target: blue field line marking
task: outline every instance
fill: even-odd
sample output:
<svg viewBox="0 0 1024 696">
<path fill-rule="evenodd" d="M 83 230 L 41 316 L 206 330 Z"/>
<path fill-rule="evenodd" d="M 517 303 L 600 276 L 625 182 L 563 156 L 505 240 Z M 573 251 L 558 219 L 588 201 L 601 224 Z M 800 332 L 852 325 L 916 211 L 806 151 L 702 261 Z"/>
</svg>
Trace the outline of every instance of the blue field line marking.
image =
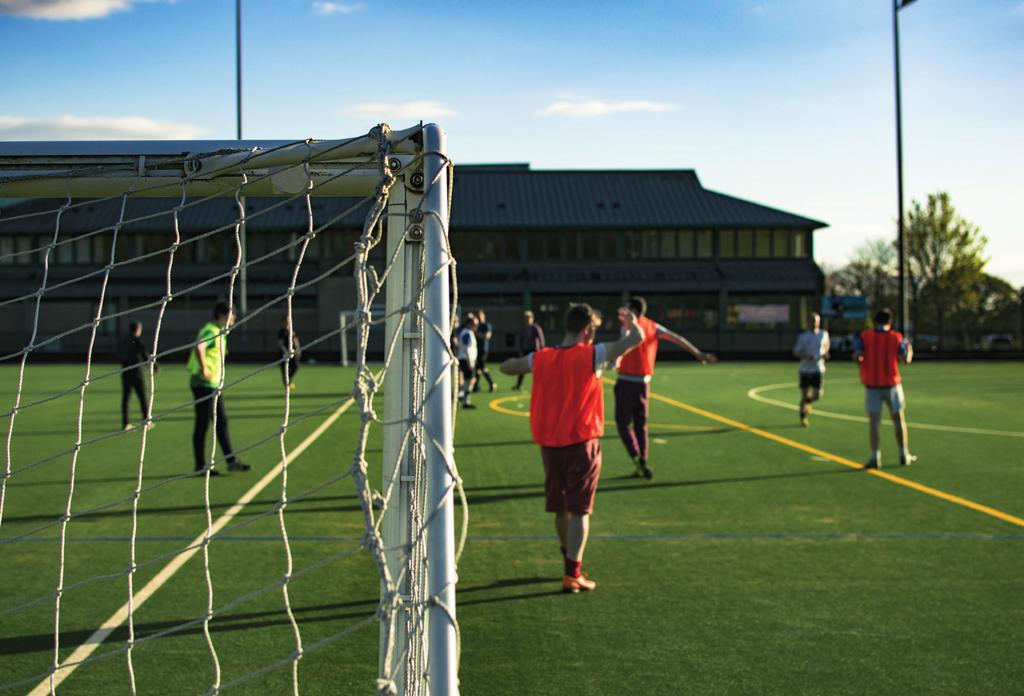
<svg viewBox="0 0 1024 696">
<path fill-rule="evenodd" d="M 590 538 L 610 541 L 625 540 L 905 540 L 909 539 L 924 540 L 1024 541 L 1024 534 L 932 533 L 723 533 L 653 534 L 591 534 Z M 552 541 L 558 538 L 554 535 L 470 535 L 467 541 Z M 330 543 L 356 543 L 362 541 L 362 537 L 290 536 L 288 541 Z M 239 536 L 218 537 L 213 542 L 281 542 L 280 536 Z M 127 537 L 68 537 L 67 542 L 100 543 L 127 543 L 132 540 Z M 135 542 L 172 542 L 191 541 L 191 537 L 177 536 L 160 537 L 138 537 Z M 25 538 L 3 543 L 57 543 L 59 538 Z"/>
</svg>

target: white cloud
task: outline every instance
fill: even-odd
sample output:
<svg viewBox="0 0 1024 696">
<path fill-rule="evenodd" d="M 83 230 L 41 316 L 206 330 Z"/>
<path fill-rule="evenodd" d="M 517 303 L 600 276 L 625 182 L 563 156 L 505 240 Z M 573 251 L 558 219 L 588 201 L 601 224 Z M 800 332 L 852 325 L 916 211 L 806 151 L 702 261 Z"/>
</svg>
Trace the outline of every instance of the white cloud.
<svg viewBox="0 0 1024 696">
<path fill-rule="evenodd" d="M 312 9 L 315 14 L 323 15 L 346 14 L 350 14 L 365 9 L 365 5 L 360 2 L 349 3 L 347 2 L 335 2 L 318 0 L 312 3 Z"/>
<path fill-rule="evenodd" d="M 670 104 L 643 100 L 607 102 L 598 100 L 575 101 L 563 100 L 554 102 L 537 112 L 541 116 L 596 117 L 619 113 L 649 112 L 654 113 L 667 111 L 673 109 Z"/>
<path fill-rule="evenodd" d="M 143 117 L 83 117 L 68 115 L 52 118 L 26 118 L 0 115 L 0 140 L 190 140 L 199 138 L 205 130 L 192 124 L 158 121 Z"/>
<path fill-rule="evenodd" d="M 394 118 L 424 120 L 447 116 L 452 116 L 457 113 L 450 108 L 436 101 L 412 101 L 399 104 L 371 103 L 356 106 L 345 111 L 346 114 L 376 118 Z"/>
<path fill-rule="evenodd" d="M 178 0 L 0 0 L 0 16 L 4 14 L 34 19 L 62 21 L 67 20 L 82 20 L 102 18 L 117 12 L 129 10 L 134 3 L 149 3 L 166 2 L 172 4 Z"/>
</svg>

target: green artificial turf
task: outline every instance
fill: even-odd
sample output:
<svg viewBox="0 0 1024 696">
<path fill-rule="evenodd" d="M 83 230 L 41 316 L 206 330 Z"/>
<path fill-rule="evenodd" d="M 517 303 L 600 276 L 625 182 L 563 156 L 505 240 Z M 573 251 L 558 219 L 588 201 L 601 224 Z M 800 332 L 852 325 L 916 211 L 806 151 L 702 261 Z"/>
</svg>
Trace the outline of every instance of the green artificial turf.
<svg viewBox="0 0 1024 696">
<path fill-rule="evenodd" d="M 1024 674 L 1019 654 L 1024 632 L 1024 528 L 1012 520 L 1024 518 L 1024 371 L 1019 363 L 916 363 L 904 370 L 914 467 L 899 469 L 891 426 L 883 429 L 883 473 L 921 485 L 913 489 L 821 455 L 861 463 L 868 455 L 862 391 L 852 365 L 832 364 L 809 428 L 799 428 L 796 411 L 748 397 L 754 387 L 759 397 L 796 404 L 795 364 L 726 362 L 713 366 L 661 364 L 652 384 L 653 393 L 728 419 L 729 424 L 654 398 L 650 411 L 654 481 L 637 480 L 615 433 L 610 386 L 607 391 L 604 466 L 583 567 L 599 583 L 595 593 L 573 596 L 560 594 L 561 563 L 551 517 L 543 512 L 542 468 L 525 416 L 529 395 L 510 392 L 511 378 L 499 377 L 499 392 L 476 395 L 477 410 L 458 412 L 456 456 L 469 499 L 469 540 L 459 566 L 458 613 L 462 639 L 461 685 L 463 694 L 797 694 L 1018 693 Z M 321 647 L 316 644 L 374 616 L 379 585 L 368 553 L 332 558 L 357 547 L 363 523 L 351 478 L 342 478 L 351 466 L 358 417 L 353 408 L 319 438 L 289 467 L 287 522 L 296 573 L 323 561 L 326 565 L 290 580 L 290 600 L 308 652 L 298 665 L 302 693 L 372 694 L 377 670 L 378 625 L 372 622 Z M 69 454 L 26 470 L 19 469 L 74 444 L 79 398 L 77 393 L 26 409 L 16 416 L 0 543 L 2 611 L 43 596 L 39 604 L 0 617 L 0 686 L 45 672 L 53 658 L 54 591 L 58 568 L 58 520 L 68 500 Z M 232 528 L 208 547 L 216 609 L 209 631 L 227 682 L 250 675 L 230 693 L 291 693 L 289 658 L 296 645 L 278 586 L 286 561 L 275 505 L 282 487 L 276 480 L 236 517 Z M 136 431 L 90 444 L 79 453 L 66 547 L 65 586 L 106 573 L 115 577 L 68 590 L 61 599 L 62 660 L 126 600 L 131 516 L 128 502 L 97 510 L 132 493 L 141 439 Z M 145 492 L 139 501 L 136 591 L 205 526 L 204 481 L 172 478 L 191 470 L 191 410 L 171 410 L 190 399 L 183 368 L 167 365 L 157 383 L 158 427 L 149 433 L 144 473 Z M 254 471 L 210 480 L 211 515 L 220 515 L 277 461 L 283 397 L 276 370 L 265 371 L 229 390 L 226 401 L 236 448 L 271 437 L 243 455 Z M 200 623 L 135 646 L 133 660 L 139 693 L 204 693 L 213 682 L 213 662 Z M 201 618 L 208 600 L 200 553 L 135 613 L 136 639 Z M 292 417 L 313 414 L 288 428 L 287 449 L 295 448 L 338 406 L 351 382 L 351 370 L 304 365 L 291 401 Z M 61 694 L 129 693 L 122 627 L 93 656 L 112 655 L 81 667 L 58 689 Z M 120 389 L 114 376 L 88 386 L 82 436 L 87 440 L 118 430 Z M 23 405 L 78 383 L 83 367 L 28 365 Z M 17 370 L 0 368 L 4 410 L 12 405 Z M 732 421 L 810 447 L 812 452 L 738 428 Z M 379 480 L 380 440 L 373 437 L 369 455 Z"/>
</svg>

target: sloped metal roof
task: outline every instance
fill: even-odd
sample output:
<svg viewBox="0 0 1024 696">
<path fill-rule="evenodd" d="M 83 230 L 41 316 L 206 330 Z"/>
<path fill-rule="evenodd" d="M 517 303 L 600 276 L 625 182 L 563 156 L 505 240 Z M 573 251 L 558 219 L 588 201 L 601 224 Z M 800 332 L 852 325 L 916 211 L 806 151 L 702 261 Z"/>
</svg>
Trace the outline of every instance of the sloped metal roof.
<svg viewBox="0 0 1024 696">
<path fill-rule="evenodd" d="M 520 166 L 456 166 L 451 227 L 476 229 L 567 228 L 613 229 L 632 228 L 792 228 L 816 229 L 827 226 L 822 222 L 705 189 L 693 170 L 530 170 Z"/>
<path fill-rule="evenodd" d="M 709 228 L 799 228 L 811 230 L 826 227 L 825 223 L 703 188 L 694 170 L 531 170 L 525 165 L 469 165 L 456 168 L 451 223 L 454 230 L 507 230 Z M 247 198 L 248 229 L 255 232 L 304 230 L 306 208 L 302 200 L 284 202 L 280 199 Z M 63 201 L 27 200 L 0 202 L 0 234 L 52 233 L 56 214 L 37 215 L 5 223 L 4 219 L 34 211 L 54 211 Z M 184 209 L 178 219 L 182 231 L 186 235 L 230 224 L 237 217 L 237 206 L 232 198 L 216 198 Z M 61 222 L 62 233 L 74 235 L 112 225 L 121 216 L 119 199 L 76 206 L 64 212 Z M 169 232 L 172 210 L 177 202 L 169 199 L 129 199 L 125 216 L 132 232 Z M 314 198 L 314 219 L 318 226 L 358 204 L 360 199 L 344 198 Z M 369 205 L 365 202 L 337 220 L 331 227 L 360 228 Z"/>
</svg>

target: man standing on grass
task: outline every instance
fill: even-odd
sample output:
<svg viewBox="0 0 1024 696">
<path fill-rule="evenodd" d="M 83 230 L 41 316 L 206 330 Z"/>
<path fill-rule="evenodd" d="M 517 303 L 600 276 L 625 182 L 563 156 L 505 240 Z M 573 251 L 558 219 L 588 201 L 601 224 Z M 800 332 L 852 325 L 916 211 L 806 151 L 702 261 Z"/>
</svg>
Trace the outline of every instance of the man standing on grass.
<svg viewBox="0 0 1024 696">
<path fill-rule="evenodd" d="M 519 341 L 519 357 L 522 357 L 545 347 L 545 339 L 543 331 L 541 327 L 535 323 L 534 313 L 528 310 L 523 313 L 523 320 L 524 324 L 520 332 Z M 513 390 L 517 391 L 521 390 L 525 373 L 520 373 L 514 386 Z"/>
<path fill-rule="evenodd" d="M 236 459 L 231 445 L 223 393 L 218 395 L 218 389 L 221 385 L 227 352 L 225 331 L 234 323 L 234 314 L 226 303 L 220 302 L 213 309 L 213 321 L 206 324 L 200 329 L 194 349 L 190 352 L 187 365 L 191 375 L 190 386 L 194 399 L 195 417 L 193 435 L 193 449 L 196 472 L 204 471 L 207 467 L 207 454 L 205 450 L 205 440 L 209 425 L 214 416 L 214 401 L 216 401 L 216 437 L 229 470 L 248 471 L 250 467 Z M 210 464 L 209 475 L 214 476 L 221 474 Z"/>
<path fill-rule="evenodd" d="M 482 375 L 487 381 L 491 392 L 496 391 L 496 386 L 487 367 L 487 363 L 489 356 L 490 342 L 493 335 L 493 328 L 490 322 L 487 321 L 485 311 L 480 308 L 476 315 L 480 323 L 476 330 L 476 334 L 478 349 L 478 355 L 475 368 L 476 376 L 476 383 L 474 387 L 474 392 L 480 391 L 480 376 Z"/>
<path fill-rule="evenodd" d="M 478 355 L 477 339 L 475 334 L 478 324 L 475 314 L 469 313 L 458 334 L 458 351 L 457 355 L 462 382 L 460 395 L 464 409 L 476 409 L 475 405 L 471 403 L 470 398 L 476 382 L 476 367 Z"/>
<path fill-rule="evenodd" d="M 687 339 L 646 317 L 647 305 L 644 297 L 632 297 L 627 302 L 627 308 L 637 317 L 636 322 L 642 328 L 644 339 L 640 345 L 626 353 L 616 365 L 619 374 L 614 387 L 615 403 L 615 416 L 618 433 L 635 467 L 636 476 L 652 479 L 654 474 L 648 463 L 648 451 L 649 441 L 647 425 L 649 410 L 650 384 L 656 360 L 659 340 L 665 340 L 689 351 L 702 365 L 718 361 L 715 355 L 701 351 Z"/>
<path fill-rule="evenodd" d="M 811 328 L 801 333 L 793 349 L 793 355 L 800 359 L 799 374 L 799 387 L 801 395 L 800 406 L 800 425 L 806 428 L 809 424 L 808 416 L 812 409 L 811 403 L 820 399 L 823 395 L 823 377 L 825 370 L 825 361 L 830 349 L 830 341 L 828 331 L 821 329 L 821 316 L 815 312 L 810 315 Z"/>
<path fill-rule="evenodd" d="M 142 369 L 142 365 L 150 360 L 149 352 L 141 340 L 141 336 L 143 328 L 141 323 L 137 321 L 130 321 L 128 334 L 123 337 L 119 345 L 119 356 L 122 367 L 121 375 L 122 389 L 121 409 L 122 415 L 122 429 L 126 431 L 133 428 L 129 418 L 130 395 L 134 391 L 138 398 L 141 408 L 144 427 L 148 429 L 153 427 L 156 423 L 151 422 Z M 155 371 L 159 372 L 159 366 L 155 365 Z"/>
<path fill-rule="evenodd" d="M 570 593 L 593 590 L 597 585 L 581 571 L 582 559 L 589 532 L 589 516 L 592 512 L 601 466 L 600 438 L 604 431 L 604 404 L 601 372 L 604 364 L 614 360 L 643 340 L 643 331 L 637 324 L 635 316 L 626 308 L 620 309 L 620 319 L 626 331 L 616 342 L 593 345 L 597 323 L 595 313 L 588 304 L 571 305 L 565 317 L 565 338 L 558 348 L 544 348 L 521 357 L 511 358 L 502 363 L 501 372 L 512 375 L 533 374 L 530 410 L 530 423 L 533 440 L 540 446 L 545 473 L 546 511 L 554 514 L 564 562 L 563 592 Z"/>
<path fill-rule="evenodd" d="M 893 421 L 901 466 L 910 466 L 917 458 L 910 454 L 905 414 L 905 401 L 898 365 L 900 361 L 910 365 L 913 357 L 912 345 L 898 332 L 891 330 L 892 311 L 884 308 L 874 316 L 874 328 L 862 331 L 855 341 L 853 359 L 859 363 L 861 380 L 866 389 L 865 407 L 869 417 L 869 430 L 871 457 L 864 468 L 880 469 L 880 425 L 883 402 L 888 408 Z"/>
</svg>

